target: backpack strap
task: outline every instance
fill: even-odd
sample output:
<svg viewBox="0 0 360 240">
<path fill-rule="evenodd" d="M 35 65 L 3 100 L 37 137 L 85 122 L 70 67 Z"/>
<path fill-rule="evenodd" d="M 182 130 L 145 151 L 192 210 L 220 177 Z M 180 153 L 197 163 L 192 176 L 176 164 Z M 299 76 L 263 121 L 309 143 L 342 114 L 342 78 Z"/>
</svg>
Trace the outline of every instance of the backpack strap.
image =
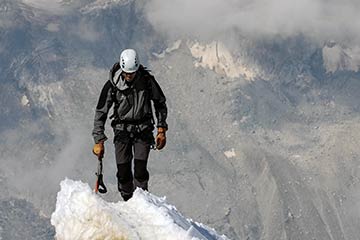
<svg viewBox="0 0 360 240">
<path fill-rule="evenodd" d="M 116 112 L 119 106 L 119 104 L 116 98 L 117 91 L 119 91 L 116 86 L 112 84 L 111 89 L 111 97 L 112 101 L 114 104 L 113 114 L 111 115 L 109 119 L 114 119 L 115 123 L 118 119 L 117 118 L 117 114 Z"/>
<path fill-rule="evenodd" d="M 152 87 L 151 82 L 154 77 L 150 74 L 151 70 L 148 69 L 142 65 L 141 64 L 139 68 L 142 72 L 143 76 L 146 80 L 147 88 L 147 92 L 148 90 L 151 95 L 152 93 Z M 150 108 L 151 120 L 152 124 L 155 125 L 155 121 L 152 107 L 150 104 Z"/>
</svg>

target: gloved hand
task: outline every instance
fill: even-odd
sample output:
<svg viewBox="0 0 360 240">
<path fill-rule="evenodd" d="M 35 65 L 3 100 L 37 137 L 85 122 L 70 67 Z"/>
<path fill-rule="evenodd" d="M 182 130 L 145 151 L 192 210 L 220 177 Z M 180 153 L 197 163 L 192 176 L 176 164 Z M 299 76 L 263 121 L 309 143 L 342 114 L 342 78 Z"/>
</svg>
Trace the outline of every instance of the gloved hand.
<svg viewBox="0 0 360 240">
<path fill-rule="evenodd" d="M 105 142 L 101 141 L 100 142 L 95 144 L 93 148 L 93 152 L 99 159 L 103 157 L 105 151 L 104 147 L 104 143 Z"/>
<path fill-rule="evenodd" d="M 156 144 L 156 149 L 161 150 L 166 144 L 166 134 L 165 136 L 166 129 L 161 127 L 159 127 L 157 131 L 157 135 L 155 140 Z"/>
</svg>

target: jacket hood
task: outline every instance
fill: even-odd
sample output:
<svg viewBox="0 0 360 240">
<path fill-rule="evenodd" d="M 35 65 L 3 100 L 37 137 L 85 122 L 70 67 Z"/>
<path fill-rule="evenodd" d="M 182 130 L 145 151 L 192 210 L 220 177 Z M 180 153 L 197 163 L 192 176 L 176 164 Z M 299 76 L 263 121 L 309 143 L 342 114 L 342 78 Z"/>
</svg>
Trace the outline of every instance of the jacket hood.
<svg viewBox="0 0 360 240">
<path fill-rule="evenodd" d="M 123 80 L 121 76 L 122 70 L 121 70 L 119 62 L 116 62 L 113 66 L 111 70 L 110 69 L 109 79 L 112 84 L 120 90 L 124 90 L 128 88 L 129 88 L 129 84 L 127 84 L 125 80 Z M 136 75 L 132 82 L 137 80 L 136 79 L 140 76 L 142 72 L 145 69 L 141 64 L 138 70 L 137 69 Z"/>
</svg>

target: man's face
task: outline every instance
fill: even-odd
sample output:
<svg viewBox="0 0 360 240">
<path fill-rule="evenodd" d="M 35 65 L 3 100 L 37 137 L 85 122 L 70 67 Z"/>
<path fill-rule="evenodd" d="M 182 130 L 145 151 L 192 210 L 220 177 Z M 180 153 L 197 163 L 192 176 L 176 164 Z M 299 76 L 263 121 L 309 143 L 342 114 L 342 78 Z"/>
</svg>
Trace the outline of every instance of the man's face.
<svg viewBox="0 0 360 240">
<path fill-rule="evenodd" d="M 126 81 L 131 82 L 134 78 L 136 74 L 136 72 L 132 73 L 129 73 L 123 72 L 123 76 L 125 80 Z"/>
</svg>

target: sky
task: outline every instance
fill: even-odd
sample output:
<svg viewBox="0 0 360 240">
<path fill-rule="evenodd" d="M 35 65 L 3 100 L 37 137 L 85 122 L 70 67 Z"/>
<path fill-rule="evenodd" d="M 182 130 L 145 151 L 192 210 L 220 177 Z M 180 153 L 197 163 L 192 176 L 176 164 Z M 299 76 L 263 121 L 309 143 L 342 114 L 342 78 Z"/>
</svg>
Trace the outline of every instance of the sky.
<svg viewBox="0 0 360 240">
<path fill-rule="evenodd" d="M 219 235 L 215 231 L 202 224 L 194 222 L 186 218 L 179 213 L 175 207 L 167 203 L 165 198 L 160 198 L 154 195 L 139 189 L 134 192 L 134 196 L 127 202 L 120 201 L 116 203 L 110 203 L 103 200 L 100 195 L 95 194 L 88 185 L 79 181 L 74 181 L 69 179 L 65 179 L 60 183 L 61 189 L 57 196 L 56 209 L 52 215 L 51 220 L 51 224 L 56 228 L 56 239 L 60 240 L 81 239 L 137 239 L 150 240 L 154 239 L 163 240 L 189 240 L 193 239 L 206 240 L 224 240 L 229 239 L 224 235 Z"/>
</svg>

